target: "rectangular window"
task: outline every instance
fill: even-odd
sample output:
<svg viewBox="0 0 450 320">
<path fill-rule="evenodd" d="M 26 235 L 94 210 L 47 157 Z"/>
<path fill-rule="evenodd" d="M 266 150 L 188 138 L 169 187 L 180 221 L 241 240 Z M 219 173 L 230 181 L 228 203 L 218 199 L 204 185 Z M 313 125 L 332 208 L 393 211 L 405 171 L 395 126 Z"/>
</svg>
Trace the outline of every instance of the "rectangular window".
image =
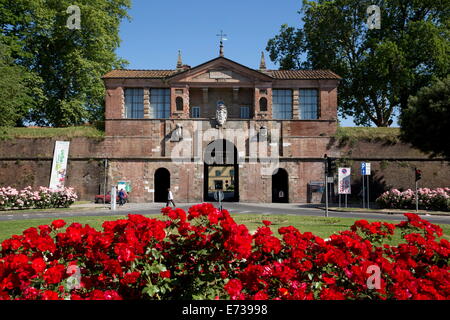
<svg viewBox="0 0 450 320">
<path fill-rule="evenodd" d="M 314 89 L 300 89 L 299 96 L 300 100 L 299 103 L 300 113 L 299 111 L 300 119 L 307 120 L 313 120 L 318 119 L 318 90 Z"/>
<path fill-rule="evenodd" d="M 192 112 L 192 118 L 200 118 L 200 107 L 196 106 L 191 108 Z"/>
<path fill-rule="evenodd" d="M 292 119 L 292 90 L 278 89 L 273 90 L 272 114 L 272 119 Z"/>
<path fill-rule="evenodd" d="M 240 108 L 240 118 L 245 119 L 249 119 L 250 117 L 250 108 L 246 106 Z"/>
<path fill-rule="evenodd" d="M 132 119 L 137 119 L 144 118 L 144 93 L 143 89 L 137 88 L 127 88 L 124 90 L 125 100 L 125 118 Z"/>
<path fill-rule="evenodd" d="M 159 119 L 170 118 L 170 89 L 150 89 L 150 117 L 155 119 Z"/>
</svg>

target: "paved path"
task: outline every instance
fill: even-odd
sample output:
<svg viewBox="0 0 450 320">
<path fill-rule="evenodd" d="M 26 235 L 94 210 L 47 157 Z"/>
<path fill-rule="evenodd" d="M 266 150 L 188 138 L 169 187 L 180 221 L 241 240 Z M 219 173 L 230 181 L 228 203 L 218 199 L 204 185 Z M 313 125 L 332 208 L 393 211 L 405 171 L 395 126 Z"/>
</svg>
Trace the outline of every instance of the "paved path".
<svg viewBox="0 0 450 320">
<path fill-rule="evenodd" d="M 75 216 L 106 216 L 134 214 L 159 214 L 164 204 L 156 203 L 129 203 L 122 207 L 118 207 L 117 211 L 111 211 L 107 205 L 97 204 L 91 204 L 77 205 L 67 210 L 26 212 L 17 211 L 0 213 L 0 221 L 4 221 L 51 218 L 49 219 L 65 218 Z M 288 203 L 290 204 L 256 203 L 224 203 L 223 208 L 228 210 L 233 214 L 251 214 L 274 215 L 284 214 L 306 216 L 324 216 L 326 212 L 314 205 L 298 204 Z M 354 212 L 337 212 L 329 211 L 329 217 L 351 218 L 358 219 L 371 219 L 401 221 L 407 219 L 402 215 L 397 215 L 378 213 Z M 426 216 L 422 215 L 421 217 L 433 223 L 444 224 L 450 224 L 450 216 Z M 196 203 L 182 203 L 177 206 L 186 210 Z"/>
</svg>

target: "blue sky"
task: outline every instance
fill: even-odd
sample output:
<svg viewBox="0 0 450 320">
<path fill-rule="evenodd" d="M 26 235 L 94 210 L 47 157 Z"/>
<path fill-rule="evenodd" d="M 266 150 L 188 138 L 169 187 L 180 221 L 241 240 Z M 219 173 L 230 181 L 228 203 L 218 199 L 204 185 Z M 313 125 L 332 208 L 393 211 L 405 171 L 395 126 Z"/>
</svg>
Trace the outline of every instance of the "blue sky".
<svg viewBox="0 0 450 320">
<path fill-rule="evenodd" d="M 225 57 L 252 68 L 258 68 L 261 54 L 265 49 L 268 40 L 277 34 L 282 24 L 299 27 L 301 23 L 301 17 L 298 12 L 301 8 L 301 0 L 283 0 L 276 1 L 262 0 L 184 0 L 165 0 L 161 1 L 149 0 L 132 0 L 132 8 L 129 12 L 132 21 L 123 20 L 120 32 L 122 42 L 117 52 L 119 56 L 129 61 L 128 69 L 174 69 L 176 65 L 178 50 L 182 51 L 183 63 L 195 66 L 219 56 L 219 39 L 216 35 L 222 30 L 227 34 L 227 39 L 224 43 Z M 269 69 L 279 69 L 271 60 L 266 51 L 266 64 Z M 341 125 L 346 126 L 354 126 L 353 121 L 349 119 L 341 120 Z"/>
</svg>

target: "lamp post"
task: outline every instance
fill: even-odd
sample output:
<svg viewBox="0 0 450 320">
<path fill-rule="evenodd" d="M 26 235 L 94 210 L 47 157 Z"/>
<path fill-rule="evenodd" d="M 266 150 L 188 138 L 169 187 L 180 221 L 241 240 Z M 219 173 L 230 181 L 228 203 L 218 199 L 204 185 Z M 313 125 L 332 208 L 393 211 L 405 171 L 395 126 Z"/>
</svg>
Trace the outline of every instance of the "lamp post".
<svg viewBox="0 0 450 320">
<path fill-rule="evenodd" d="M 417 168 L 415 168 L 415 189 L 416 211 L 417 214 L 418 210 L 418 182 L 421 178 L 422 174 L 421 170 L 420 170 Z"/>
<path fill-rule="evenodd" d="M 106 198 L 107 178 L 107 173 L 108 159 L 104 159 L 104 184 L 103 193 L 104 197 L 103 198 L 103 204 L 107 203 L 106 202 Z"/>
<path fill-rule="evenodd" d="M 326 205 L 325 216 L 328 217 L 328 157 L 326 153 L 324 156 L 325 180 L 325 203 Z"/>
</svg>

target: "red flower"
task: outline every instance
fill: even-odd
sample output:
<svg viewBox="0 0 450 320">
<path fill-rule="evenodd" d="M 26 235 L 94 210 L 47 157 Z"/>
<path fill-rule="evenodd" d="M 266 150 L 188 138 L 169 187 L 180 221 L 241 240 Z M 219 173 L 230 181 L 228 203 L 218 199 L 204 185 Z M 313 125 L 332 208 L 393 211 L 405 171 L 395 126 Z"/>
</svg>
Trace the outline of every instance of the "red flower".
<svg viewBox="0 0 450 320">
<path fill-rule="evenodd" d="M 40 231 L 40 235 L 43 236 L 45 236 L 49 234 L 52 230 L 52 228 L 50 226 L 46 225 L 42 225 L 38 227 Z"/>
<path fill-rule="evenodd" d="M 132 247 L 127 244 L 123 243 L 118 243 L 114 249 L 114 251 L 118 256 L 118 258 L 120 262 L 129 262 L 134 261 L 136 257 L 134 253 L 133 247 Z"/>
<path fill-rule="evenodd" d="M 75 223 L 55 236 L 54 230 L 63 227 L 65 222 L 56 219 L 51 225 L 26 229 L 22 235 L 3 241 L 0 253 L 0 300 L 13 299 L 70 299 L 104 300 L 141 298 L 148 279 L 140 276 L 154 263 L 160 260 L 169 270 L 152 276 L 151 280 L 156 286 L 183 283 L 183 287 L 168 288 L 165 293 L 160 292 L 162 299 L 179 299 L 181 290 L 185 293 L 193 291 L 191 285 L 198 283 L 196 277 L 216 277 L 214 290 L 220 290 L 220 283 L 227 282 L 222 288 L 228 294 L 216 297 L 234 299 L 292 299 L 301 300 L 324 299 L 417 299 L 450 300 L 450 276 L 448 262 L 450 255 L 450 241 L 443 239 L 435 240 L 441 229 L 415 215 L 408 215 L 409 220 L 395 225 L 385 223 L 361 221 L 355 223 L 351 229 L 332 235 L 327 242 L 309 232 L 302 233 L 293 227 L 279 227 L 280 240 L 270 229 L 270 221 L 265 220 L 252 237 L 245 225 L 238 225 L 227 210 L 218 211 L 212 204 L 200 204 L 189 208 L 189 223 L 183 210 L 163 209 L 166 215 L 170 214 L 175 220 L 167 219 L 169 223 L 139 215 L 129 215 L 127 219 L 103 222 L 103 232 Z M 369 290 L 367 281 L 371 274 L 367 272 L 370 266 L 379 266 L 381 272 L 380 289 Z M 395 246 L 378 244 L 382 238 L 395 232 L 402 232 L 403 242 Z M 67 297 L 63 281 L 70 276 L 81 280 L 79 288 L 73 288 Z M 164 280 L 172 277 L 176 282 Z"/>
<path fill-rule="evenodd" d="M 89 300 L 106 300 L 105 297 L 105 293 L 103 291 L 96 289 L 95 288 L 90 294 Z"/>
<path fill-rule="evenodd" d="M 58 293 L 50 290 L 46 290 L 42 295 L 42 300 L 62 300 L 59 297 Z"/>
<path fill-rule="evenodd" d="M 65 267 L 66 266 L 59 264 L 46 270 L 43 276 L 44 279 L 47 284 L 55 284 L 59 283 L 62 279 L 64 275 L 65 271 Z"/>
<path fill-rule="evenodd" d="M 242 284 L 240 280 L 236 279 L 232 279 L 228 281 L 228 282 L 224 287 L 224 288 L 228 293 L 230 296 L 232 300 L 236 300 L 244 298 L 241 292 L 242 288 Z"/>
<path fill-rule="evenodd" d="M 41 292 L 37 289 L 33 287 L 28 287 L 23 291 L 23 295 L 25 299 L 30 300 L 37 300 L 40 293 Z M 0 301 L 1 299 L 1 294 L 0 296 Z"/>
<path fill-rule="evenodd" d="M 288 289 L 284 288 L 279 288 L 278 291 L 279 295 L 283 297 L 286 296 L 290 295 L 289 294 L 289 293 Z"/>
<path fill-rule="evenodd" d="M 112 290 L 108 290 L 104 292 L 104 299 L 107 300 L 122 300 L 122 298 L 116 291 Z"/>
<path fill-rule="evenodd" d="M 135 284 L 138 279 L 140 276 L 140 272 L 135 272 L 137 271 L 125 274 L 124 278 L 119 281 L 124 285 L 133 284 Z"/>
<path fill-rule="evenodd" d="M 168 217 L 173 220 L 176 220 L 178 217 L 178 213 L 174 210 L 172 210 L 168 212 Z"/>
<path fill-rule="evenodd" d="M 321 293 L 320 295 L 320 299 L 323 300 L 343 300 L 345 299 L 345 295 L 339 291 L 336 290 L 331 288 L 324 288 Z"/>
<path fill-rule="evenodd" d="M 335 284 L 336 282 L 335 278 L 326 276 L 327 275 L 323 275 L 322 278 L 325 283 L 329 285 Z"/>
<path fill-rule="evenodd" d="M 269 298 L 267 294 L 268 293 L 266 293 L 262 291 L 258 291 L 253 297 L 254 300 L 268 300 Z"/>
<path fill-rule="evenodd" d="M 105 270 L 106 272 L 107 270 L 110 274 L 115 275 L 122 276 L 122 269 L 121 265 L 118 260 L 113 259 L 110 259 L 103 262 Z"/>
<path fill-rule="evenodd" d="M 35 271 L 36 273 L 40 273 L 44 271 L 46 267 L 46 265 L 45 261 L 41 258 L 37 258 L 32 261 L 32 267 Z"/>
<path fill-rule="evenodd" d="M 273 223 L 270 221 L 266 220 L 262 220 L 262 221 L 265 226 L 269 226 Z"/>
<path fill-rule="evenodd" d="M 101 291 L 101 290 L 96 289 L 90 293 L 90 297 L 87 299 L 92 300 L 122 300 L 122 297 L 114 290 Z"/>
<path fill-rule="evenodd" d="M 63 227 L 67 224 L 66 223 L 65 221 L 60 219 L 61 220 L 56 220 L 52 222 L 52 225 L 54 229 L 58 229 Z"/>
</svg>

